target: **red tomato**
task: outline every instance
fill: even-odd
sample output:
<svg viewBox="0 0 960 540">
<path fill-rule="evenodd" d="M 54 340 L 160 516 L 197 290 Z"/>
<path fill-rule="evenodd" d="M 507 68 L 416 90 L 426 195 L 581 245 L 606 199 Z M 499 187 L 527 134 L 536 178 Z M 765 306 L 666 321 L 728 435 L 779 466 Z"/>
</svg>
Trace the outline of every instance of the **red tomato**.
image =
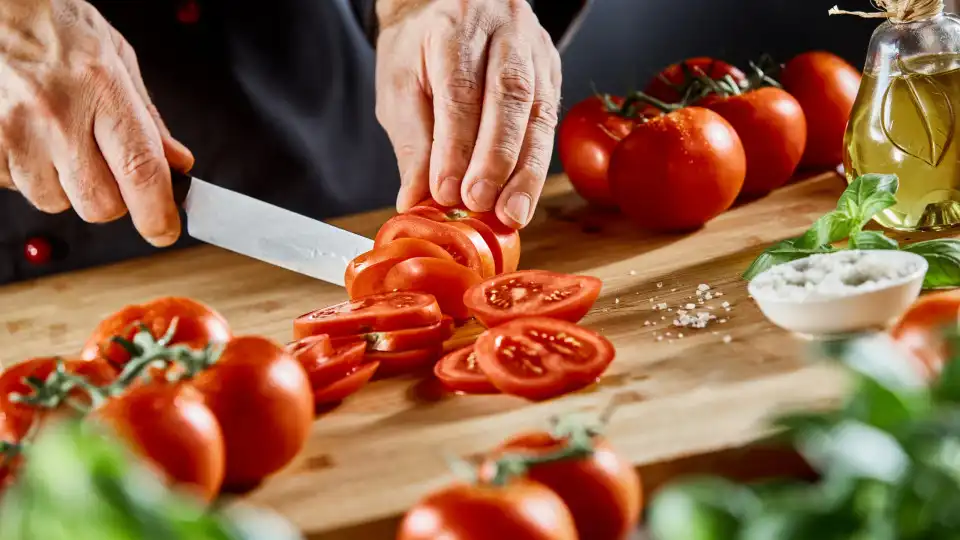
<svg viewBox="0 0 960 540">
<path fill-rule="evenodd" d="M 11 400 L 11 395 L 16 394 L 27 396 L 34 394 L 32 388 L 23 381 L 27 377 L 33 377 L 44 381 L 56 369 L 57 358 L 35 358 L 11 366 L 0 375 L 0 412 L 6 415 L 7 430 L 18 440 L 22 439 L 29 431 L 34 421 L 39 420 L 48 413 L 28 404 L 16 403 Z M 82 360 L 68 359 L 63 361 L 67 372 L 85 377 L 91 384 L 101 386 L 111 383 L 117 374 L 116 370 L 104 360 L 97 359 L 88 361 Z M 72 393 L 71 398 L 90 406 L 89 398 L 80 389 Z"/>
<path fill-rule="evenodd" d="M 359 367 L 363 361 L 367 346 L 365 342 L 354 339 L 335 348 L 326 334 L 304 338 L 287 346 L 286 350 L 296 358 L 307 372 L 311 387 L 314 390 L 330 385 L 342 379 Z"/>
<path fill-rule="evenodd" d="M 275 343 L 263 337 L 237 337 L 228 342 L 216 364 L 193 379 L 192 383 L 204 396 L 206 404 L 213 412 L 221 426 L 226 450 L 226 467 L 224 485 L 232 488 L 252 486 L 289 463 L 305 444 L 313 421 L 314 405 L 309 378 L 300 363 Z"/>
<path fill-rule="evenodd" d="M 464 302 L 470 311 L 487 327 L 491 328 L 518 318 L 533 316 L 549 317 L 573 322 L 577 322 L 587 314 L 600 295 L 602 281 L 594 277 L 569 275 L 540 270 L 526 270 L 500 276 L 471 287 L 464 295 Z"/>
<path fill-rule="evenodd" d="M 434 367 L 434 374 L 447 388 L 455 392 L 467 394 L 491 394 L 500 393 L 480 369 L 476 359 L 474 345 L 472 344 L 445 355 Z"/>
<path fill-rule="evenodd" d="M 733 127 L 718 114 L 700 107 L 689 107 L 649 121 L 635 129 L 617 148 L 612 156 L 609 177 L 612 191 L 619 202 L 621 210 L 639 226 L 649 230 L 675 232 L 695 229 L 730 208 L 742 188 L 746 172 L 746 159 L 743 146 Z"/>
<path fill-rule="evenodd" d="M 442 312 L 459 321 L 469 318 L 470 313 L 464 304 L 464 293 L 471 287 L 482 282 L 481 276 L 471 269 L 449 261 L 427 258 L 413 258 L 398 264 L 389 271 L 384 280 L 385 287 L 389 290 L 424 292 L 434 296 Z"/>
<path fill-rule="evenodd" d="M 143 304 L 127 306 L 101 321 L 85 345 L 80 357 L 87 360 L 102 357 L 116 365 L 124 365 L 129 359 L 129 354 L 120 346 L 111 342 L 111 338 L 117 336 L 131 340 L 136 333 L 140 331 L 139 325 L 145 325 L 154 337 L 159 339 L 166 333 L 174 319 L 177 319 L 176 331 L 170 344 L 183 344 L 197 349 L 201 349 L 211 343 L 225 343 L 232 335 L 227 321 L 218 313 L 209 307 L 192 299 L 175 297 L 164 297 Z"/>
<path fill-rule="evenodd" d="M 351 395 L 355 393 L 369 381 L 377 371 L 379 367 L 379 362 L 369 362 L 356 367 L 341 379 L 326 386 L 315 390 L 314 395 L 314 401 L 317 406 L 339 403 Z"/>
<path fill-rule="evenodd" d="M 18 452 L 8 455 L 0 453 L 0 495 L 2 495 L 2 490 L 13 482 L 17 470 L 23 459 Z M 21 441 L 13 432 L 7 423 L 6 416 L 0 411 L 0 443 L 16 444 Z"/>
<path fill-rule="evenodd" d="M 411 214 L 402 214 L 389 219 L 380 229 L 375 240 L 375 247 L 384 246 L 399 238 L 419 238 L 434 243 L 450 253 L 456 262 L 472 269 L 483 277 L 493 277 L 496 268 L 493 255 L 490 247 L 479 232 L 472 227 L 461 222 L 440 222 Z"/>
<path fill-rule="evenodd" d="M 431 199 L 419 203 L 407 213 L 416 215 L 440 222 L 457 222 L 465 224 L 476 230 L 483 238 L 491 250 L 494 259 L 495 273 L 510 272 L 516 270 L 520 255 L 520 239 L 518 231 L 503 224 L 493 212 L 481 213 L 473 212 L 462 206 L 452 208 L 444 207 Z"/>
<path fill-rule="evenodd" d="M 807 141 L 802 164 L 809 167 L 834 167 L 842 162 L 844 132 L 858 92 L 861 79 L 860 72 L 841 58 L 831 53 L 815 51 L 797 55 L 785 65 L 780 77 L 784 89 L 794 96 L 800 104 L 806 117 L 807 131 Z"/>
<path fill-rule="evenodd" d="M 725 62 L 707 57 L 696 57 L 669 66 L 650 82 L 644 92 L 648 95 L 667 103 L 678 103 L 683 97 L 683 92 L 695 79 L 689 77 L 687 72 L 695 76 L 702 73 L 714 80 L 721 80 L 728 74 L 739 84 L 746 82 L 747 78 L 741 70 Z M 687 70 L 683 69 L 685 63 Z"/>
<path fill-rule="evenodd" d="M 926 376 L 933 377 L 941 371 L 944 364 L 951 356 L 943 335 L 946 330 L 960 325 L 960 291 L 944 291 L 923 296 L 908 309 L 890 331 L 891 335 L 900 347 L 919 363 Z"/>
<path fill-rule="evenodd" d="M 217 419 L 204 402 L 204 397 L 187 383 L 169 384 L 142 385 L 108 401 L 94 413 L 95 418 L 110 428 L 138 454 L 154 465 L 173 483 L 189 489 L 207 501 L 213 500 L 219 492 L 225 474 L 225 450 L 223 437 Z"/>
<path fill-rule="evenodd" d="M 746 177 L 741 191 L 741 195 L 762 195 L 787 183 L 793 175 L 803 154 L 806 141 L 806 124 L 804 114 L 797 100 L 784 90 L 768 87 L 729 97 L 711 96 L 702 101 L 702 106 L 719 114 L 733 126 L 742 143 L 746 158 Z"/>
<path fill-rule="evenodd" d="M 419 372 L 433 366 L 442 353 L 442 347 L 439 345 L 434 347 L 407 351 L 389 352 L 372 351 L 367 353 L 366 358 L 367 362 L 376 362 L 380 365 L 375 376 L 380 379 Z"/>
<path fill-rule="evenodd" d="M 579 540 L 571 514 L 562 501 L 553 491 L 537 483 L 524 480 L 516 480 L 504 486 L 468 485 L 454 485 L 428 496 L 409 511 L 400 524 L 397 540 L 531 540 Z"/>
<path fill-rule="evenodd" d="M 299 340 L 307 336 L 325 334 L 332 336 L 350 335 L 378 331 L 388 331 L 435 324 L 442 320 L 442 314 L 435 298 L 428 294 L 412 292 L 390 292 L 352 300 L 302 315 L 294 321 L 294 338 Z"/>
<path fill-rule="evenodd" d="M 453 257 L 442 248 L 430 242 L 416 238 L 398 238 L 390 243 L 358 256 L 348 265 L 345 275 L 345 286 L 351 299 L 386 292 L 383 286 L 383 280 L 388 271 L 398 263 L 413 257 L 430 257 L 453 261 Z"/>
<path fill-rule="evenodd" d="M 572 514 L 580 538 L 595 540 L 621 540 L 627 538 L 635 528 L 640 517 L 642 498 L 641 481 L 631 463 L 617 454 L 606 440 L 600 437 L 594 437 L 594 452 L 588 457 L 535 465 L 527 472 L 527 478 L 544 485 L 558 494 Z M 553 454 L 566 447 L 567 441 L 555 438 L 546 432 L 533 432 L 515 437 L 505 442 L 491 457 L 491 462 L 506 453 L 527 453 L 535 455 Z"/>
<path fill-rule="evenodd" d="M 630 117 L 621 116 L 616 110 L 623 102 L 623 98 L 611 97 L 609 105 L 600 96 L 594 96 L 577 104 L 566 113 L 558 129 L 558 154 L 564 170 L 578 194 L 589 202 L 601 207 L 616 208 L 617 204 L 610 190 L 608 176 L 610 158 L 615 148 L 647 114 Z"/>
<path fill-rule="evenodd" d="M 475 345 L 478 365 L 496 387 L 503 392 L 533 400 L 547 399 L 588 386 L 596 381 L 608 367 L 615 355 L 614 347 L 607 339 L 593 331 L 569 322 L 538 317 L 516 320 L 486 331 L 478 339 Z"/>
<path fill-rule="evenodd" d="M 337 337 L 332 342 L 336 344 L 347 344 L 358 340 L 366 344 L 367 350 L 374 351 L 392 352 L 434 347 L 441 344 L 452 336 L 454 332 L 454 322 L 451 316 L 444 316 L 441 322 L 429 326 L 383 332 L 374 332 L 351 336 Z"/>
</svg>

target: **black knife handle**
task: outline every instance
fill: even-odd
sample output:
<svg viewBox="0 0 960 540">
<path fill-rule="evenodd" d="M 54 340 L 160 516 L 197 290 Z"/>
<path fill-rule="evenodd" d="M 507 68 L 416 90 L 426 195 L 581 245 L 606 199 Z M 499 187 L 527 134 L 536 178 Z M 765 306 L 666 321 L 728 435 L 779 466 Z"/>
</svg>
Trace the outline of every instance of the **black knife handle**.
<svg viewBox="0 0 960 540">
<path fill-rule="evenodd" d="M 173 169 L 171 169 L 171 176 L 174 199 L 175 202 L 178 207 L 182 207 L 191 186 L 191 177 L 188 175 Z"/>
</svg>

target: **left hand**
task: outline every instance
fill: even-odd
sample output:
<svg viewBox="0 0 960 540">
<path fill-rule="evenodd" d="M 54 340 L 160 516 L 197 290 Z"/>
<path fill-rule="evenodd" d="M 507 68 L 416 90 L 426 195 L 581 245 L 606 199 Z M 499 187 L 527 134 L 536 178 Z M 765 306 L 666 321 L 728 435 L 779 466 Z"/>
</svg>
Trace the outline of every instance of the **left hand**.
<svg viewBox="0 0 960 540">
<path fill-rule="evenodd" d="M 480 212 L 495 210 L 501 222 L 519 229 L 529 222 L 545 181 L 552 154 L 561 86 L 560 57 L 548 33 L 541 27 L 529 4 L 523 0 L 378 0 L 378 13 L 381 23 L 377 64 L 377 116 L 392 141 L 399 163 L 402 182 L 397 204 L 399 212 L 405 211 L 431 194 L 438 203 L 452 207 L 462 201 L 468 209 Z"/>
</svg>

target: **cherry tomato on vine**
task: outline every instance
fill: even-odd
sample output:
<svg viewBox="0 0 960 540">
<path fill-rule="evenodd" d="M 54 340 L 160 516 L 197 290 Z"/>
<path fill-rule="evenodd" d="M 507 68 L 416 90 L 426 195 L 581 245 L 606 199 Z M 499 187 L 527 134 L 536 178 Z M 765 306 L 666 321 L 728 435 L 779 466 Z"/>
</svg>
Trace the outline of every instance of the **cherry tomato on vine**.
<svg viewBox="0 0 960 540">
<path fill-rule="evenodd" d="M 307 336 L 325 334 L 332 336 L 352 335 L 383 331 L 398 330 L 414 327 L 433 325 L 441 321 L 443 316 L 435 298 L 429 294 L 410 292 L 390 292 L 351 300 L 302 315 L 294 321 L 294 339 L 301 339 Z"/>
<path fill-rule="evenodd" d="M 746 82 L 747 78 L 743 72 L 734 66 L 722 61 L 707 57 L 695 57 L 667 67 L 649 83 L 644 92 L 648 95 L 664 102 L 672 104 L 681 101 L 683 94 L 676 88 L 685 89 L 694 79 L 687 74 L 697 75 L 701 73 L 715 80 L 720 80 L 729 75 L 739 84 Z"/>
<path fill-rule="evenodd" d="M 428 258 L 412 258 L 397 264 L 389 271 L 384 279 L 384 286 L 389 290 L 422 292 L 431 294 L 435 298 L 442 312 L 458 321 L 469 319 L 470 313 L 464 303 L 464 293 L 471 287 L 482 282 L 481 276 L 471 269 L 450 261 Z"/>
<path fill-rule="evenodd" d="M 487 327 L 491 328 L 519 318 L 534 316 L 549 317 L 573 322 L 577 322 L 587 314 L 598 298 L 602 287 L 601 280 L 588 276 L 569 275 L 540 270 L 525 270 L 496 277 L 473 286 L 464 295 L 464 302 L 471 313 Z"/>
<path fill-rule="evenodd" d="M 434 365 L 434 374 L 443 384 L 448 389 L 455 392 L 467 394 L 495 394 L 500 392 L 482 371 L 477 363 L 474 345 L 472 344 L 447 354 Z"/>
<path fill-rule="evenodd" d="M 389 291 L 383 287 L 383 280 L 389 270 L 398 263 L 414 257 L 430 257 L 453 261 L 453 256 L 436 244 L 417 238 L 398 238 L 389 243 L 357 257 L 348 265 L 345 275 L 345 286 L 350 297 L 354 299 Z"/>
<path fill-rule="evenodd" d="M 612 156 L 609 176 L 612 192 L 620 204 L 621 211 L 641 228 L 654 231 L 677 232 L 697 229 L 732 206 L 743 185 L 746 173 L 746 158 L 743 146 L 734 128 L 717 113 L 700 107 L 687 107 L 639 125 L 619 145 Z"/>
<path fill-rule="evenodd" d="M 314 391 L 314 400 L 317 407 L 338 403 L 344 400 L 358 391 L 372 379 L 374 375 L 378 370 L 379 366 L 378 362 L 374 361 L 360 364 L 342 378 L 324 387 L 320 387 Z"/>
<path fill-rule="evenodd" d="M 483 238 L 490 249 L 494 259 L 495 273 L 510 272 L 516 270 L 520 255 L 520 240 L 518 231 L 503 224 L 494 212 L 479 213 L 471 211 L 463 206 L 453 207 L 445 207 L 429 198 L 411 209 L 408 214 L 416 215 L 440 222 L 457 222 L 465 224 L 476 230 Z"/>
<path fill-rule="evenodd" d="M 448 222 L 439 222 L 412 214 L 402 214 L 389 219 L 380 229 L 375 240 L 375 247 L 382 247 L 399 238 L 419 238 L 434 243 L 450 253 L 457 263 L 472 269 L 482 277 L 490 277 L 495 275 L 495 261 L 490 247 L 479 232 L 467 224 L 458 221 Z"/>
<path fill-rule="evenodd" d="M 923 296 L 912 305 L 900 318 L 889 332 L 900 347 L 916 361 L 926 376 L 933 377 L 940 373 L 944 364 L 951 356 L 944 338 L 944 330 L 960 326 L 960 291 L 944 291 Z"/>
</svg>

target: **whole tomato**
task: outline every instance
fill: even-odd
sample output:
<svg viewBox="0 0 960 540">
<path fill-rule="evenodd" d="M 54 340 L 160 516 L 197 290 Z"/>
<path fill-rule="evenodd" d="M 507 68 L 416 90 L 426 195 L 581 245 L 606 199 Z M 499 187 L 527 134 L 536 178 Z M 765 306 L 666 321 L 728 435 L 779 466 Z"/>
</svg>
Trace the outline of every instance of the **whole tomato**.
<svg viewBox="0 0 960 540">
<path fill-rule="evenodd" d="M 566 113 L 558 129 L 558 153 L 565 172 L 578 194 L 589 202 L 601 207 L 614 208 L 618 205 L 610 190 L 607 174 L 611 155 L 619 142 L 631 132 L 636 124 L 643 121 L 643 116 L 655 112 L 646 106 L 638 115 L 620 112 L 623 98 L 594 96 L 577 104 Z"/>
<path fill-rule="evenodd" d="M 919 299 L 907 310 L 890 330 L 891 335 L 897 343 L 912 359 L 917 361 L 925 376 L 934 378 L 942 369 L 944 364 L 950 356 L 943 334 L 948 328 L 956 328 L 960 323 L 960 291 L 947 291 L 927 295 Z"/>
<path fill-rule="evenodd" d="M 2 495 L 2 490 L 9 485 L 13 481 L 16 470 L 19 466 L 22 459 L 19 453 L 9 454 L 0 452 L 0 495 Z M 0 443 L 13 444 L 19 444 L 20 440 L 12 431 L 7 422 L 5 414 L 0 411 Z"/>
<path fill-rule="evenodd" d="M 704 99 L 700 105 L 718 113 L 734 127 L 743 145 L 746 158 L 746 176 L 740 195 L 762 195 L 787 183 L 795 172 L 803 154 L 807 137 L 805 117 L 799 102 L 786 91 L 771 87 L 767 87 L 741 94 L 729 96 L 712 95 Z"/>
<path fill-rule="evenodd" d="M 277 344 L 266 338 L 249 336 L 234 338 L 228 342 L 217 362 L 192 380 L 192 385 L 198 389 L 220 424 L 226 449 L 226 465 L 224 486 L 230 488 L 248 488 L 287 465 L 303 447 L 309 434 L 313 419 L 314 405 L 311 387 L 307 373 L 298 361 Z"/>
<path fill-rule="evenodd" d="M 734 128 L 717 113 L 700 107 L 687 107 L 639 125 L 619 145 L 612 156 L 609 175 L 612 192 L 622 212 L 639 226 L 648 230 L 673 232 L 694 230 L 731 207 L 743 187 L 746 171 L 746 159 L 743 146 Z"/>
<path fill-rule="evenodd" d="M 159 469 L 173 484 L 188 489 L 208 502 L 217 496 L 224 477 L 225 467 L 225 447 L 220 427 L 214 414 L 205 404 L 201 394 L 186 383 L 168 384 L 167 383 L 141 385 L 105 402 L 94 414 L 95 419 L 111 429 L 138 454 Z"/>
<path fill-rule="evenodd" d="M 828 52 L 814 51 L 798 55 L 789 61 L 782 70 L 780 81 L 786 91 L 795 97 L 800 104 L 806 117 L 807 131 L 807 142 L 802 162 L 806 167 L 834 167 L 842 162 L 844 133 L 858 92 L 861 79 L 861 73 L 841 58 Z"/>
<path fill-rule="evenodd" d="M 230 339 L 231 333 L 228 323 L 222 316 L 211 308 L 192 299 L 176 297 L 164 297 L 139 305 L 127 306 L 104 319 L 100 322 L 84 346 L 80 357 L 87 360 L 101 357 L 118 366 L 125 364 L 130 358 L 129 353 L 119 345 L 111 342 L 112 338 L 117 336 L 130 340 L 140 329 L 140 325 L 145 325 L 153 336 L 159 339 L 167 332 L 175 318 L 177 322 L 176 330 L 170 344 L 183 344 L 194 348 L 201 349 L 211 343 L 224 343 Z"/>
<path fill-rule="evenodd" d="M 557 494 L 541 484 L 521 479 L 513 481 L 503 486 L 457 484 L 428 496 L 409 511 L 401 522 L 396 540 L 502 540 L 579 540 L 571 514 Z"/>
<path fill-rule="evenodd" d="M 747 79 L 744 73 L 734 66 L 722 61 L 707 57 L 695 57 L 667 67 L 660 74 L 650 81 L 644 92 L 648 95 L 667 103 L 677 103 L 684 97 L 679 89 L 684 90 L 695 80 L 695 76 L 701 73 L 714 80 L 720 80 L 729 75 L 739 84 L 744 83 Z"/>
<path fill-rule="evenodd" d="M 635 528 L 639 519 L 642 505 L 641 481 L 632 464 L 620 457 L 603 437 L 593 437 L 594 449 L 590 457 L 533 465 L 527 473 L 527 478 L 544 485 L 558 494 L 572 514 L 580 539 L 587 538 L 593 540 L 623 540 Z M 553 454 L 566 447 L 567 442 L 546 432 L 532 432 L 519 435 L 507 441 L 491 455 L 489 463 L 506 453 L 514 453 L 538 455 Z M 492 467 L 484 467 L 487 472 Z"/>
</svg>

